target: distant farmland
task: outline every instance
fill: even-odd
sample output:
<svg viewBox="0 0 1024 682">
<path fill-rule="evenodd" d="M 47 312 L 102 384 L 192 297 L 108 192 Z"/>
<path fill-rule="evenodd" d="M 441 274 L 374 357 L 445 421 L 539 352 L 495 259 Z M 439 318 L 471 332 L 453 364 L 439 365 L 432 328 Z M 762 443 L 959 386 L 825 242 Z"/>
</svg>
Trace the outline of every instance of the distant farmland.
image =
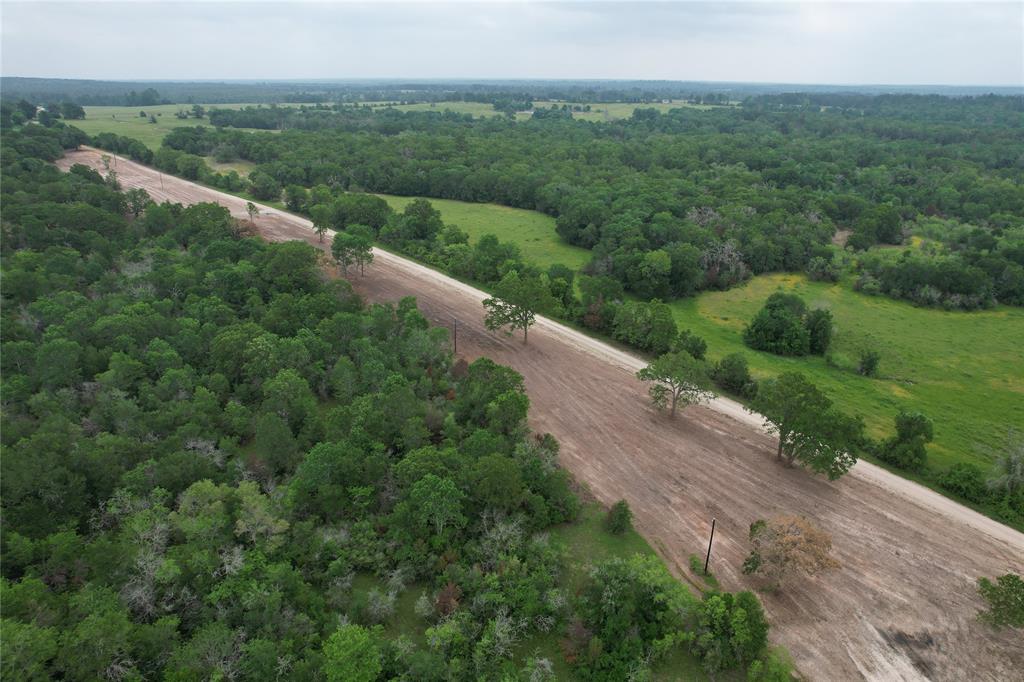
<svg viewBox="0 0 1024 682">
<path fill-rule="evenodd" d="M 175 114 L 180 111 L 191 112 L 192 104 L 170 104 L 162 105 L 130 107 L 118 106 L 85 106 L 86 119 L 69 121 L 70 124 L 91 135 L 107 132 L 137 139 L 154 151 L 159 148 L 165 135 L 175 128 L 209 125 L 209 117 L 197 118 L 178 119 Z M 254 104 L 240 103 L 233 104 L 201 105 L 208 108 L 238 109 L 249 106 L 259 106 Z M 156 124 L 150 121 L 150 115 L 156 116 Z M 145 112 L 145 116 L 140 116 L 140 112 Z"/>
</svg>

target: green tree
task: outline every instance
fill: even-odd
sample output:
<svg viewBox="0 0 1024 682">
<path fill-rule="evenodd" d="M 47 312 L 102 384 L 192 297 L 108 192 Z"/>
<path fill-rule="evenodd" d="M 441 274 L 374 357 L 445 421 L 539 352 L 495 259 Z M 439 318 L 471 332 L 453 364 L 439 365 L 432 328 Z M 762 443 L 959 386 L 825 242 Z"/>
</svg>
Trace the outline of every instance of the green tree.
<svg viewBox="0 0 1024 682">
<path fill-rule="evenodd" d="M 414 484 L 409 494 L 409 501 L 423 522 L 433 527 L 436 536 L 443 536 L 446 527 L 461 527 L 466 520 L 462 513 L 462 501 L 465 495 L 450 479 L 439 477 L 433 474 L 428 474 Z"/>
<path fill-rule="evenodd" d="M 703 363 L 685 351 L 666 353 L 635 374 L 639 379 L 646 382 L 654 382 L 649 391 L 654 404 L 660 409 L 669 408 L 671 416 L 675 417 L 677 409 L 681 404 L 683 410 L 688 405 L 708 400 L 714 395 L 708 388 L 710 383 Z"/>
<path fill-rule="evenodd" d="M 711 674 L 739 665 L 749 664 L 761 655 L 767 644 L 767 635 L 769 627 L 760 603 L 753 593 L 744 591 L 737 594 L 708 592 L 696 609 L 696 620 L 691 648 L 701 659 L 704 668 Z"/>
<path fill-rule="evenodd" d="M 250 223 L 254 223 L 255 217 L 259 215 L 260 211 L 257 205 L 250 201 L 246 203 L 246 210 L 249 217 Z"/>
<path fill-rule="evenodd" d="M 344 231 L 337 232 L 333 238 L 331 250 L 333 258 L 339 267 L 343 275 L 347 275 L 347 271 L 348 267 L 356 262 L 356 254 L 360 247 L 360 240 L 357 236 Z"/>
<path fill-rule="evenodd" d="M 933 435 L 933 425 L 931 420 L 923 414 L 916 412 L 907 412 L 901 410 L 895 418 L 896 435 L 884 443 L 879 454 L 882 459 L 900 468 L 912 471 L 922 471 L 925 467 L 927 455 L 925 444 L 932 441 Z"/>
<path fill-rule="evenodd" d="M 365 266 L 373 262 L 373 249 L 374 233 L 372 228 L 366 225 L 356 224 L 352 224 L 345 229 L 346 233 L 352 236 L 352 258 L 354 263 L 359 266 L 360 271 L 360 275 L 364 275 Z"/>
<path fill-rule="evenodd" d="M 494 288 L 494 297 L 483 300 L 483 305 L 487 312 L 484 319 L 485 325 L 490 331 L 508 327 L 507 335 L 518 329 L 523 331 L 525 344 L 528 339 L 528 328 L 534 324 L 537 314 L 551 313 L 558 309 L 558 304 L 551 292 L 549 287 L 542 277 L 521 274 L 510 270 Z"/>
<path fill-rule="evenodd" d="M 832 408 L 832 402 L 800 372 L 786 372 L 775 378 L 762 382 L 751 406 L 752 411 L 760 413 L 769 432 L 778 436 L 777 458 L 791 465 L 798 460 L 816 472 L 825 474 L 832 480 L 846 473 L 856 462 L 856 456 L 852 451 L 863 429 L 862 421 L 841 414 Z"/>
<path fill-rule="evenodd" d="M 616 535 L 620 535 L 624 533 L 632 527 L 632 513 L 628 503 L 624 500 L 618 500 L 610 509 L 605 520 L 605 524 L 609 532 Z"/>
<path fill-rule="evenodd" d="M 331 229 L 332 221 L 332 210 L 329 205 L 321 204 L 317 204 L 310 209 L 310 213 L 314 231 L 318 236 L 320 242 L 324 242 L 324 237 L 327 231 Z"/>
<path fill-rule="evenodd" d="M 1016 628 L 1024 628 L 1024 580 L 1016 574 L 1009 573 L 996 578 L 995 583 L 984 577 L 978 579 L 978 592 L 987 602 L 988 608 L 980 611 L 978 615 L 979 619 L 998 629 L 1005 626 Z"/>
<path fill-rule="evenodd" d="M 810 354 L 824 355 L 831 343 L 833 328 L 833 317 L 830 311 L 823 309 L 816 309 L 809 312 L 804 319 L 804 324 L 808 331 Z"/>
</svg>

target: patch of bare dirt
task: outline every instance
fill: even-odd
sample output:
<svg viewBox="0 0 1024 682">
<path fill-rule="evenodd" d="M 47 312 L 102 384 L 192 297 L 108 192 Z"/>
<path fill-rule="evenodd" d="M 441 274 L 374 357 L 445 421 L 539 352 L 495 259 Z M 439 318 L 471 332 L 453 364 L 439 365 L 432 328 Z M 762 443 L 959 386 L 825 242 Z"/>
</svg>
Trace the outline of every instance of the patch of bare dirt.
<svg viewBox="0 0 1024 682">
<path fill-rule="evenodd" d="M 759 428 L 759 420 L 728 400 L 688 409 L 674 421 L 652 409 L 644 388 L 632 374 L 642 361 L 547 319 L 530 332 L 530 344 L 487 331 L 482 324 L 482 292 L 380 249 L 365 276 L 351 278 L 358 291 L 371 301 L 391 301 L 413 294 L 427 317 L 443 327 L 458 319 L 458 353 L 470 359 L 485 355 L 522 372 L 532 404 L 531 425 L 539 432 L 551 432 L 562 443 L 561 463 L 602 502 L 629 501 L 638 528 L 677 574 L 684 576 L 690 553 L 702 554 L 713 517 L 718 524 L 711 568 L 726 590 L 750 589 L 754 585 L 739 569 L 748 550 L 747 533 L 751 521 L 780 513 L 804 515 L 832 535 L 840 570 L 761 595 L 773 626 L 772 640 L 787 647 L 803 675 L 815 680 L 1024 680 L 1024 640 L 1018 631 L 994 632 L 974 619 L 982 603 L 975 590 L 976 577 L 1024 571 L 1024 536 L 924 488 L 863 462 L 837 483 L 776 464 L 772 439 Z M 188 203 L 212 201 L 226 205 L 236 217 L 246 218 L 245 201 L 118 158 L 116 169 L 124 187 L 143 187 L 156 199 Z M 268 241 L 300 239 L 320 246 L 308 220 L 263 206 L 255 226 Z M 84 163 L 102 171 L 99 152 L 89 149 L 70 153 L 57 165 Z"/>
</svg>

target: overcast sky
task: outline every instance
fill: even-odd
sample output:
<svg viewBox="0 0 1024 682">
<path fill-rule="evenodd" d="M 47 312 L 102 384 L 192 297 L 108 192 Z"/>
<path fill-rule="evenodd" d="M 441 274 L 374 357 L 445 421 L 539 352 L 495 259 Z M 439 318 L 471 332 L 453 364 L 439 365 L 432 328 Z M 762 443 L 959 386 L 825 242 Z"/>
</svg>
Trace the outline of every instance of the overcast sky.
<svg viewBox="0 0 1024 682">
<path fill-rule="evenodd" d="M 657 2 L 412 2 L 341 3 L 337 2 L 13 2 L 2 1 L 2 75 L 107 79 L 485 78 L 614 78 L 848 84 L 915 84 L 1024 85 L 1024 2 Z"/>
</svg>

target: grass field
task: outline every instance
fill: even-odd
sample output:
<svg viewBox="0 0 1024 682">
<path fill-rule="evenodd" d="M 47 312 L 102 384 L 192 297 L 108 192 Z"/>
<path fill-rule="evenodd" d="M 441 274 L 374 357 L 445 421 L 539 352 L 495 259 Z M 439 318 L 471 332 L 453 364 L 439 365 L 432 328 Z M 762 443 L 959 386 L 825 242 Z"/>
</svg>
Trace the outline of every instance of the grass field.
<svg viewBox="0 0 1024 682">
<path fill-rule="evenodd" d="M 108 132 L 137 139 L 153 150 L 158 149 L 165 135 L 171 130 L 181 127 L 193 127 L 199 125 L 209 125 L 208 117 L 180 119 L 175 116 L 178 111 L 191 109 L 191 105 L 179 104 L 131 107 L 105 106 L 85 106 L 86 118 L 82 120 L 68 122 L 90 135 Z M 207 108 L 239 109 L 248 106 L 257 106 L 250 103 L 202 105 Z M 151 123 L 149 119 L 150 114 L 156 115 L 157 123 Z M 147 117 L 139 117 L 139 111 L 146 111 Z"/>
<path fill-rule="evenodd" d="M 1006 307 L 980 312 L 950 312 L 916 307 L 881 297 L 869 297 L 852 291 L 847 284 L 810 283 L 803 276 L 779 274 L 757 277 L 742 287 L 723 292 L 708 293 L 672 304 L 680 329 L 690 328 L 707 340 L 710 360 L 737 351 L 745 352 L 753 372 L 764 376 L 790 370 L 803 371 L 846 411 L 863 415 L 872 437 L 888 436 L 893 430 L 893 418 L 899 409 L 919 410 L 935 422 L 935 440 L 928 448 L 930 461 L 940 469 L 959 461 L 972 462 L 986 468 L 993 459 L 993 452 L 1005 445 L 1007 428 L 1024 423 L 1024 310 Z M 780 288 L 800 295 L 812 307 L 827 307 L 834 315 L 836 327 L 832 350 L 837 367 L 829 366 L 822 357 L 784 358 L 748 349 L 742 342 L 742 330 L 770 294 Z M 861 349 L 869 345 L 882 353 L 878 379 L 864 378 L 853 372 Z"/>
<path fill-rule="evenodd" d="M 597 121 L 605 121 L 629 118 L 636 108 L 654 108 L 661 112 L 666 112 L 675 108 L 694 108 L 704 110 L 713 108 L 713 105 L 695 105 L 679 102 L 665 103 L 660 102 L 647 104 L 623 103 L 607 103 L 591 104 L 591 112 L 574 112 L 573 117 L 580 120 Z M 479 118 L 503 115 L 495 110 L 491 104 L 474 102 L 451 101 L 447 102 L 407 104 L 371 103 L 376 108 L 389 106 L 402 111 L 451 111 L 464 114 L 469 114 Z M 549 108 L 553 102 L 544 101 L 535 101 L 535 108 Z M 516 116 L 517 120 L 527 120 L 531 115 L 527 112 L 520 112 Z M 560 106 L 565 102 L 556 102 Z"/>
<path fill-rule="evenodd" d="M 526 261 L 545 269 L 552 264 L 561 263 L 576 271 L 590 260 L 590 251 L 567 244 L 556 235 L 554 218 L 535 211 L 511 208 L 495 204 L 473 203 L 440 199 L 429 199 L 432 205 L 439 210 L 445 223 L 456 225 L 469 234 L 471 244 L 484 234 L 492 233 L 502 241 L 511 241 L 518 245 Z M 381 195 L 396 212 L 402 210 L 414 198 L 390 195 Z"/>
<path fill-rule="evenodd" d="M 639 533 L 632 529 L 619 536 L 609 534 L 604 528 L 603 521 L 606 511 L 600 504 L 588 503 L 583 509 L 579 519 L 573 523 L 561 525 L 550 530 L 551 541 L 562 548 L 568 561 L 567 572 L 563 586 L 571 593 L 583 584 L 590 566 L 610 558 L 627 558 L 637 554 L 654 556 L 655 552 Z M 394 616 L 385 624 L 384 634 L 390 639 L 405 635 L 418 646 L 425 646 L 424 630 L 430 624 L 415 614 L 415 602 L 423 592 L 432 592 L 426 585 L 414 583 L 397 597 Z M 556 632 L 535 635 L 520 642 L 516 648 L 516 663 L 521 667 L 529 657 L 539 656 L 552 661 L 558 680 L 577 680 L 564 658 L 559 643 L 564 633 Z M 672 655 L 654 665 L 652 670 L 654 679 L 659 681 L 708 680 L 698 660 L 689 654 L 684 647 L 679 647 Z M 372 575 L 359 574 L 353 582 L 353 594 L 364 593 L 374 587 L 386 591 L 381 582 Z M 715 677 L 721 680 L 744 679 L 739 672 L 733 671 Z"/>
<path fill-rule="evenodd" d="M 375 108 L 382 108 L 390 106 L 399 111 L 434 111 L 438 112 L 451 111 L 456 113 L 467 114 L 480 118 L 492 116 L 502 116 L 500 112 L 495 111 L 492 105 L 488 103 L 474 102 L 451 101 L 447 102 L 404 104 L 376 103 L 369 103 Z"/>
</svg>

